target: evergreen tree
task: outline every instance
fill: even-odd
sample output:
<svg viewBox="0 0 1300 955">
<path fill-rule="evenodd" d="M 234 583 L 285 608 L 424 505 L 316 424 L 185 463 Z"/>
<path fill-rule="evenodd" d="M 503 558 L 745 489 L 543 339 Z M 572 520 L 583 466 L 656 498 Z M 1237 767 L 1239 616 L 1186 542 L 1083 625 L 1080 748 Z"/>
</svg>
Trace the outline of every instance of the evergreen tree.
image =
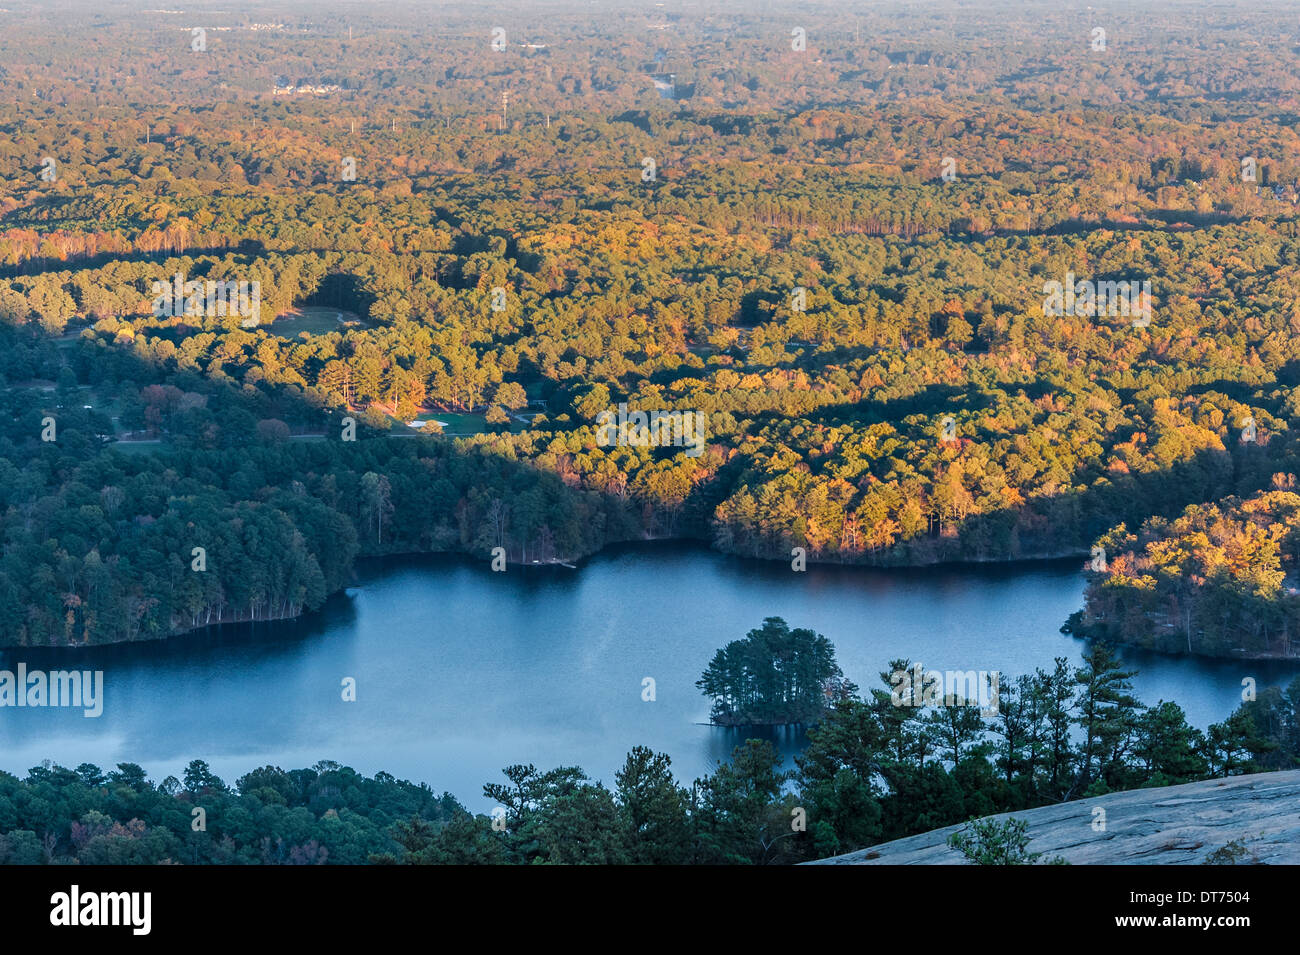
<svg viewBox="0 0 1300 955">
<path fill-rule="evenodd" d="M 1080 753 L 1079 776 L 1074 788 L 1091 795 L 1093 779 L 1099 779 L 1107 785 L 1099 791 L 1108 791 L 1109 785 L 1122 771 L 1122 762 L 1129 746 L 1136 723 L 1138 712 L 1144 707 L 1131 693 L 1131 678 L 1136 671 L 1123 671 L 1112 649 L 1104 643 L 1094 642 L 1085 650 L 1083 665 L 1075 670 L 1074 679 L 1079 688 L 1076 704 L 1076 724 L 1084 731 Z"/>
</svg>

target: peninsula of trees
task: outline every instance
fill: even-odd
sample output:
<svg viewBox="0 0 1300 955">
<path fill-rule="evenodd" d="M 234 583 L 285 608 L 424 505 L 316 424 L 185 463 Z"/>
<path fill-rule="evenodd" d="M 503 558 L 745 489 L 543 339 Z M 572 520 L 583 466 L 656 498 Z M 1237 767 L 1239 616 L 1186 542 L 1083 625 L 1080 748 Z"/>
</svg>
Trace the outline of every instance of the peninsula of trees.
<svg viewBox="0 0 1300 955">
<path fill-rule="evenodd" d="M 1122 525 L 1099 540 L 1105 558 L 1090 576 L 1085 608 L 1071 619 L 1066 628 L 1080 636 L 1108 638 L 1154 650 L 1242 658 L 1300 659 L 1300 592 L 1297 588 L 1297 557 L 1300 550 L 1300 496 L 1289 490 L 1269 490 L 1242 500 L 1232 496 L 1217 503 L 1191 506 L 1175 519 L 1150 518 L 1135 535 Z M 1294 487 L 1293 475 L 1277 475 L 1277 485 Z"/>
</svg>

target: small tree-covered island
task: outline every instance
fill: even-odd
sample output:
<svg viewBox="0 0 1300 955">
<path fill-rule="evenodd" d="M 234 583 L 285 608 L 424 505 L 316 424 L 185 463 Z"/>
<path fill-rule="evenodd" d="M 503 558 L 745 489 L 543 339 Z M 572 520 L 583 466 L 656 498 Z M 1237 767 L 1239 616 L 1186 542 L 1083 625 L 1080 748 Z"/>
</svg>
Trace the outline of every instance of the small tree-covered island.
<svg viewBox="0 0 1300 955">
<path fill-rule="evenodd" d="M 850 698 L 858 688 L 845 678 L 835 659 L 835 649 L 826 637 L 804 628 L 791 629 L 781 617 L 767 617 L 760 628 L 749 631 L 744 639 L 733 641 L 717 652 L 696 686 L 714 701 L 710 721 L 721 726 L 768 726 L 811 723 L 819 719 L 828 703 Z"/>
</svg>

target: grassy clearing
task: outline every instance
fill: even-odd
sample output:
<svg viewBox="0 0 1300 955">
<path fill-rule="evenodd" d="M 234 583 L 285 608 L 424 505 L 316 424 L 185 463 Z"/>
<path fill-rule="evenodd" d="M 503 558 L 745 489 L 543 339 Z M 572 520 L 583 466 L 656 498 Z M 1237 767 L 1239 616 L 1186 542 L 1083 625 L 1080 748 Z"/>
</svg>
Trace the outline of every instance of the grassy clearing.
<svg viewBox="0 0 1300 955">
<path fill-rule="evenodd" d="M 310 335 L 320 335 L 344 331 L 345 322 L 356 322 L 362 324 L 360 318 L 354 313 L 330 307 L 305 306 L 293 309 L 275 318 L 267 330 L 271 333 L 281 337 L 293 338 L 304 332 Z"/>
</svg>

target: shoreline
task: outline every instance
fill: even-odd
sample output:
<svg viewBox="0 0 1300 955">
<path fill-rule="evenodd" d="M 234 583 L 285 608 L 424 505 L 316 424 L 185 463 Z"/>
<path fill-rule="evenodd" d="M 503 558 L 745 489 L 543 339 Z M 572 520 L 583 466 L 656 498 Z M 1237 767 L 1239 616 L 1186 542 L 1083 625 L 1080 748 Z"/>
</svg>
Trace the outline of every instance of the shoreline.
<svg viewBox="0 0 1300 955">
<path fill-rule="evenodd" d="M 1075 558 L 1084 560 L 1089 552 L 1081 550 L 1007 558 L 983 558 L 902 563 L 850 562 L 807 559 L 807 565 L 822 568 L 840 568 L 873 571 L 909 571 L 1052 564 Z M 694 544 L 711 553 L 732 561 L 749 562 L 777 565 L 788 563 L 787 558 L 757 557 L 718 550 L 703 538 L 688 536 L 656 536 L 640 539 L 611 540 L 589 553 L 528 562 L 507 561 L 507 568 L 534 569 L 560 567 L 581 572 L 588 561 L 618 547 L 663 544 Z M 317 611 L 303 609 L 291 614 L 279 614 L 247 619 L 229 619 L 176 630 L 154 637 L 89 644 L 60 645 L 0 644 L 0 652 L 31 649 L 75 652 L 100 647 L 147 644 L 187 637 L 225 626 L 297 621 L 309 617 Z M 474 560 L 484 559 L 463 549 L 402 551 L 357 556 L 356 562 L 427 557 L 456 557 Z M 352 581 L 325 595 L 327 602 L 355 586 L 357 565 L 353 564 Z"/>
<path fill-rule="evenodd" d="M 981 558 L 953 561 L 935 561 L 893 564 L 808 560 L 809 567 L 885 572 L 1007 568 L 1021 567 L 1027 569 L 1061 564 L 1070 559 L 1086 559 L 1089 552 L 1080 550 L 1010 558 Z M 788 563 L 784 559 L 747 556 L 718 550 L 703 538 L 686 536 L 657 536 L 648 538 L 606 541 L 600 548 L 584 555 L 559 557 L 546 561 L 508 562 L 506 567 L 521 570 L 561 568 L 581 572 L 590 560 L 624 547 L 637 548 L 661 544 L 692 545 L 731 562 L 759 562 L 770 566 Z M 145 639 L 111 641 L 105 643 L 66 645 L 37 645 L 1 644 L 0 653 L 28 650 L 73 654 L 103 648 L 154 644 L 176 639 L 193 639 L 205 632 L 216 631 L 228 626 L 253 626 L 263 623 L 289 623 L 306 620 L 318 613 L 320 609 L 248 619 L 230 619 L 174 631 L 170 633 Z M 463 549 L 405 551 L 359 556 L 352 568 L 351 581 L 326 595 L 326 602 L 337 598 L 356 586 L 358 565 L 391 559 L 449 558 L 473 561 L 484 560 Z M 1117 647 L 1135 649 L 1174 659 L 1274 662 L 1284 664 L 1300 664 L 1300 656 L 1246 655 L 1212 655 L 1200 653 L 1168 653 L 1132 643 L 1111 640 Z M 1094 637 L 1067 632 L 1072 639 L 1088 640 Z"/>
</svg>

